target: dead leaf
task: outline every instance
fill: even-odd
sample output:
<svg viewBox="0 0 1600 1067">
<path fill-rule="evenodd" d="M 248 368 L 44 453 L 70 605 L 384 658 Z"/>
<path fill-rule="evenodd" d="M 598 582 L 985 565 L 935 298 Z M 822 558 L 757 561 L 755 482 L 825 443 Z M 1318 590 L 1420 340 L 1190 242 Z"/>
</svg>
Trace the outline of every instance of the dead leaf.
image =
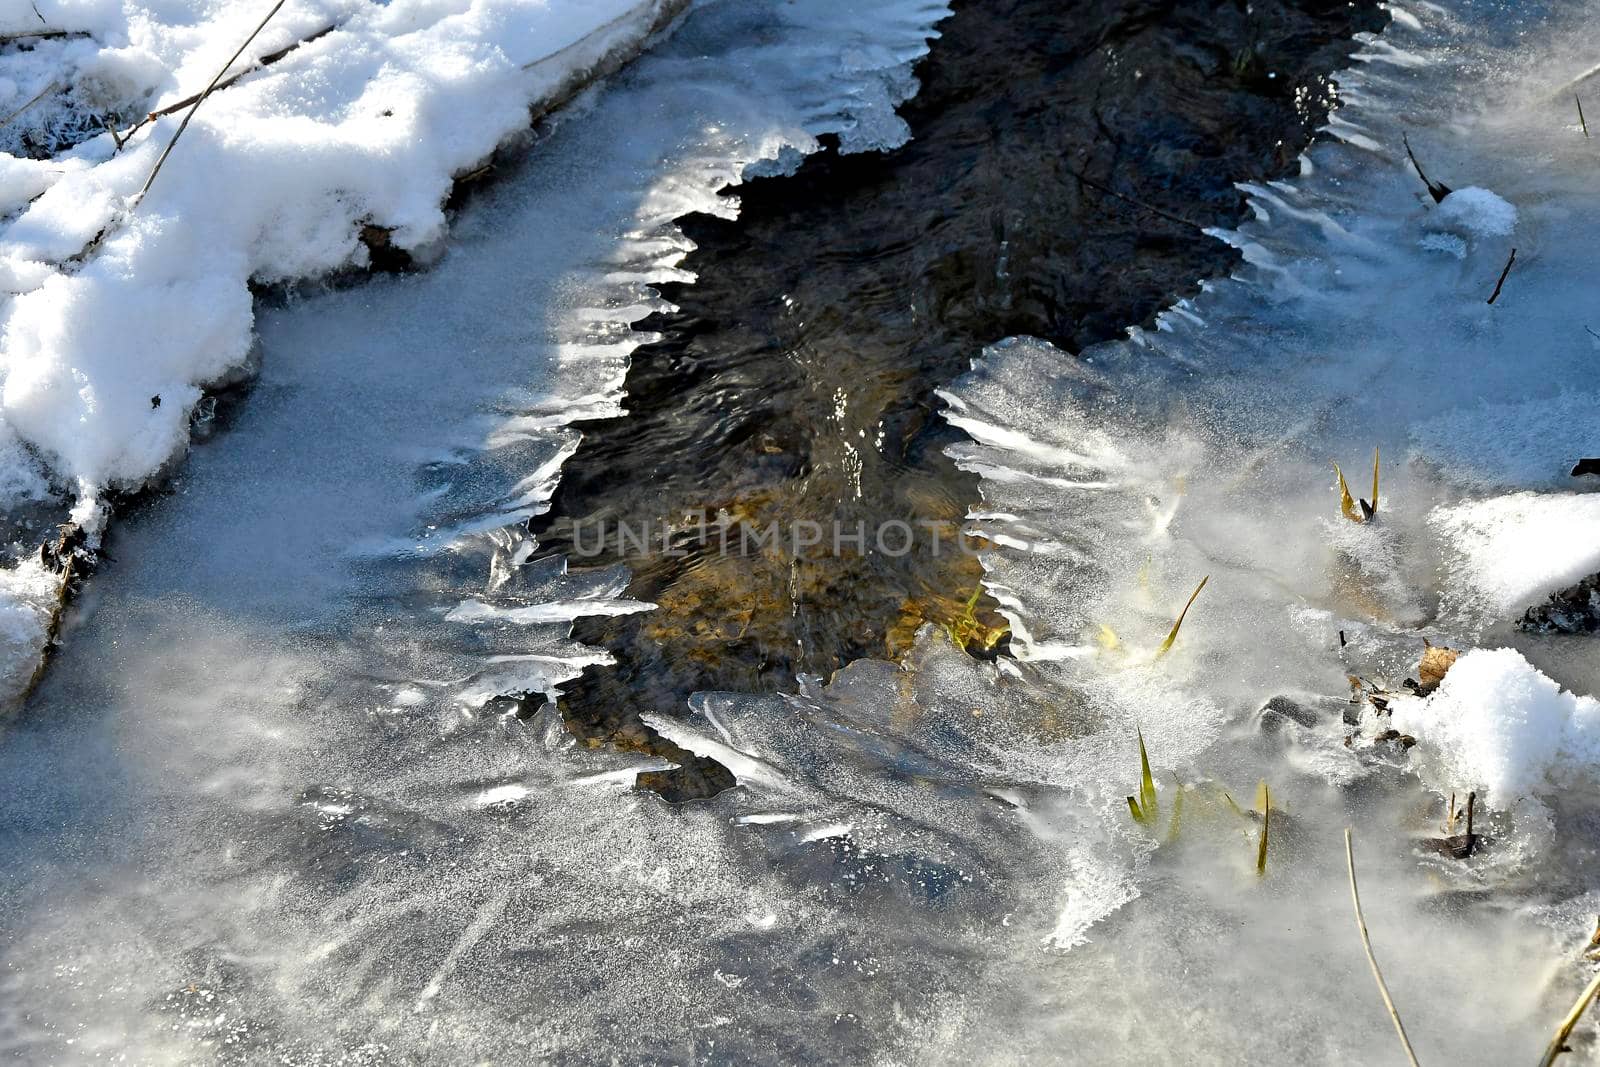
<svg viewBox="0 0 1600 1067">
<path fill-rule="evenodd" d="M 1417 691 L 1422 694 L 1430 693 L 1437 688 L 1460 655 L 1459 651 L 1429 644 L 1425 649 L 1418 670 L 1420 685 Z"/>
</svg>

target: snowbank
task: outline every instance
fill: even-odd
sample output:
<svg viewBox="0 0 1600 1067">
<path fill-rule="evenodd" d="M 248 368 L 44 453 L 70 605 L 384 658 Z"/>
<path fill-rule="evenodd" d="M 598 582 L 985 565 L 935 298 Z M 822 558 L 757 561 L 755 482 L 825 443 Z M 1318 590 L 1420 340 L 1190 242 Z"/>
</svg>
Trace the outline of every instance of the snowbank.
<svg viewBox="0 0 1600 1067">
<path fill-rule="evenodd" d="M 10 428 L 44 457 L 51 470 L 87 497 L 108 486 L 137 484 L 186 446 L 189 411 L 203 386 L 244 362 L 253 323 L 248 283 L 311 276 L 367 260 L 357 234 L 365 224 L 391 228 L 399 246 L 413 249 L 441 237 L 451 177 L 485 158 L 509 134 L 527 125 L 529 104 L 560 86 L 566 75 L 641 40 L 672 5 L 668 0 L 468 0 L 443 4 L 411 0 L 380 7 L 357 0 L 294 0 L 245 53 L 256 57 L 308 40 L 272 66 L 217 93 L 200 109 L 147 197 L 135 198 L 182 117 L 174 114 L 144 127 L 118 152 L 108 133 L 74 150 L 74 163 L 0 233 L 0 260 L 14 285 L 4 311 L 1 413 Z M 83 77 L 89 64 L 121 97 L 155 110 L 200 90 L 259 20 L 265 5 L 214 5 L 195 2 L 160 6 L 41 4 L 40 13 L 55 28 L 88 30 L 102 47 L 62 74 Z M 558 70 L 538 69 L 554 56 Z"/>
<path fill-rule="evenodd" d="M 1468 622 L 1481 625 L 1510 618 L 1600 569 L 1600 494 L 1540 494 L 1525 492 L 1438 508 L 1429 515 L 1428 525 L 1441 539 L 1447 564 L 1443 608 L 1452 615 L 1463 615 Z"/>
<path fill-rule="evenodd" d="M 138 195 L 183 118 L 183 110 L 125 132 L 148 112 L 159 112 L 204 89 L 272 5 L 122 0 L 9 0 L 0 7 L 0 35 L 66 33 L 0 45 L 0 116 L 28 106 L 8 128 L 0 168 L 0 417 L 0 505 L 46 496 L 47 479 L 89 516 L 104 489 L 141 484 L 188 445 L 191 411 L 206 387 L 242 367 L 253 343 L 252 283 L 295 279 L 368 263 L 359 235 L 364 225 L 391 229 L 391 244 L 415 250 L 441 238 L 452 178 L 486 159 L 499 143 L 529 124 L 530 108 L 554 101 L 633 50 L 687 4 L 678 0 L 288 0 L 230 70 L 243 71 L 264 56 L 274 61 L 219 90 L 199 109 L 146 196 Z M 20 157 L 41 145 L 76 140 L 90 119 L 122 128 L 125 143 L 103 131 L 44 160 Z"/>
<path fill-rule="evenodd" d="M 1416 736 L 1437 765 L 1436 774 L 1458 792 L 1477 789 L 1493 806 L 1507 810 L 1517 799 L 1544 791 L 1600 768 L 1600 700 L 1567 692 L 1513 649 L 1473 650 L 1458 659 L 1434 694 L 1424 700 L 1396 703 L 1392 727 Z"/>
</svg>

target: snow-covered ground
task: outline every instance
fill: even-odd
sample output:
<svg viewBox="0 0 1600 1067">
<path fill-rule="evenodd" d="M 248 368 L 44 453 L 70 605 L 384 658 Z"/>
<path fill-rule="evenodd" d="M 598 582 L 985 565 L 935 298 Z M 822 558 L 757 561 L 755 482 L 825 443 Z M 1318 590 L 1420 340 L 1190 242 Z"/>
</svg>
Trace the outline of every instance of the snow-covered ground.
<svg viewBox="0 0 1600 1067">
<path fill-rule="evenodd" d="M 54 496 L 70 507 L 74 521 L 97 534 L 106 490 L 139 487 L 184 451 L 201 391 L 245 372 L 253 344 L 253 285 L 286 282 L 367 265 L 362 227 L 382 227 L 397 248 L 422 252 L 443 238 L 451 183 L 530 126 L 530 111 L 559 99 L 633 52 L 687 4 L 684 0 L 290 0 L 282 5 L 191 0 L 163 4 L 122 0 L 5 0 L 0 10 L 0 93 L 0 229 L 0 509 Z M 0 702 L 12 699 L 32 673 L 54 605 L 35 575 L 13 572 L 0 582 L 6 625 L 0 639 Z M 155 168 L 190 111 L 178 105 L 223 74 L 225 84 L 200 105 L 164 164 Z"/>
</svg>

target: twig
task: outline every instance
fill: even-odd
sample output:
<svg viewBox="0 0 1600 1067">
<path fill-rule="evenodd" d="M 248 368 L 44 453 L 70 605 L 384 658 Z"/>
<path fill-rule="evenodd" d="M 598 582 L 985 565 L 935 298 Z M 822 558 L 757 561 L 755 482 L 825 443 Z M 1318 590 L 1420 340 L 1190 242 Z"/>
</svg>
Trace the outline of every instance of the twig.
<svg viewBox="0 0 1600 1067">
<path fill-rule="evenodd" d="M 1121 193 L 1097 182 L 1077 170 L 1068 170 L 1082 183 L 1096 190 L 1173 222 L 1199 230 L 1204 230 L 1202 226 L 1194 222 L 1150 204 Z"/>
<path fill-rule="evenodd" d="M 1493 305 L 1500 294 L 1502 287 L 1514 264 L 1517 249 L 1513 248 L 1506 264 L 1498 279 L 1493 292 L 1486 303 Z"/>
<path fill-rule="evenodd" d="M 52 81 L 42 90 L 27 102 L 0 121 L 0 129 L 6 126 L 59 87 L 57 82 Z"/>
<path fill-rule="evenodd" d="M 1596 974 L 1562 1022 L 1547 1048 L 1539 1063 L 1539 1067 L 1551 1067 L 1562 1053 L 1568 1051 L 1566 1041 L 1590 1004 L 1600 992 L 1600 974 Z"/>
<path fill-rule="evenodd" d="M 1600 339 L 1600 333 L 1598 333 L 1591 328 L 1586 325 L 1585 324 L 1584 328 L 1591 336 L 1597 338 L 1595 339 Z"/>
<path fill-rule="evenodd" d="M 25 31 L 16 33 L 0 35 L 0 45 L 23 40 L 49 40 L 89 36 L 84 31 L 74 31 L 50 29 L 37 31 Z"/>
<path fill-rule="evenodd" d="M 103 114 L 95 116 L 102 126 L 112 137 L 116 147 L 116 150 L 120 150 L 125 144 L 125 138 L 120 135 L 114 123 L 110 122 Z"/>
<path fill-rule="evenodd" d="M 1352 841 L 1352 831 L 1348 826 L 1345 830 L 1345 840 L 1350 886 L 1355 918 L 1366 955 L 1383 1000 L 1408 1060 L 1412 1067 L 1420 1067 L 1388 990 L 1372 948 L 1359 897 Z"/>
<path fill-rule="evenodd" d="M 160 170 L 198 108 L 222 80 L 227 71 L 282 7 L 286 0 L 277 0 L 267 14 L 219 71 L 210 84 L 196 99 L 180 123 L 178 128 L 157 161 L 135 201 L 140 202 L 148 192 Z"/>
<path fill-rule="evenodd" d="M 1575 92 L 1574 97 L 1580 119 L 1580 123 L 1585 137 L 1589 138 L 1589 133 L 1581 104 L 1581 100 Z"/>
<path fill-rule="evenodd" d="M 316 40 L 332 31 L 336 27 L 331 24 L 318 31 L 277 51 L 265 55 L 211 87 L 207 92 L 219 91 L 230 86 L 245 76 L 283 58 L 301 46 Z M 206 92 L 190 96 L 158 110 L 151 112 L 124 135 L 124 140 L 140 127 L 159 118 L 174 114 L 199 102 Z"/>
<path fill-rule="evenodd" d="M 1451 189 L 1442 183 L 1436 183 L 1429 179 L 1423 170 L 1409 144 L 1408 137 L 1403 133 L 1402 138 L 1405 149 L 1410 161 L 1436 203 L 1440 202 L 1451 193 Z"/>
</svg>

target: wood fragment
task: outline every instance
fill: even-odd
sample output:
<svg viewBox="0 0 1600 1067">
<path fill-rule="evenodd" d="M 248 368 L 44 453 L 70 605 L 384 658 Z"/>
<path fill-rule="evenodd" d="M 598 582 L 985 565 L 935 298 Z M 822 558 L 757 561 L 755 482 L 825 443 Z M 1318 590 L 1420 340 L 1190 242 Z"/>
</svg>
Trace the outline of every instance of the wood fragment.
<svg viewBox="0 0 1600 1067">
<path fill-rule="evenodd" d="M 1515 261 L 1517 249 L 1513 248 L 1494 288 L 1493 292 L 1487 300 L 1488 305 L 1493 305 L 1500 295 L 1504 283 L 1510 272 Z"/>
<path fill-rule="evenodd" d="M 1403 133 L 1402 138 L 1405 150 L 1412 165 L 1427 188 L 1435 203 L 1440 202 L 1451 193 L 1452 189 L 1441 183 L 1436 183 L 1429 179 L 1421 167 L 1414 152 L 1409 144 L 1408 138 Z"/>
</svg>

